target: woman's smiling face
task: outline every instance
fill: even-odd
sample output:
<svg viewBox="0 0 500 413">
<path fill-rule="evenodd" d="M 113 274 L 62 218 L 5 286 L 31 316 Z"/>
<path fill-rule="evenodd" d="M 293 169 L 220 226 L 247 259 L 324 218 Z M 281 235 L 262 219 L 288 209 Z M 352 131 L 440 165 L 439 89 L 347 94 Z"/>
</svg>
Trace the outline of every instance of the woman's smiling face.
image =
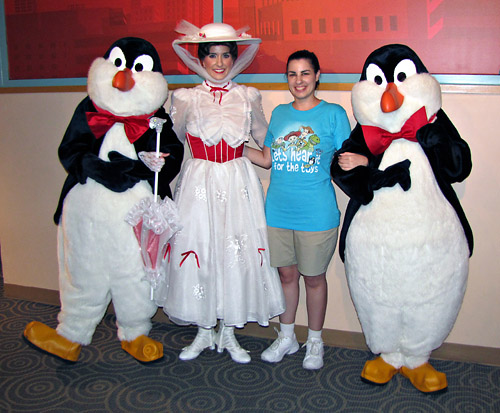
<svg viewBox="0 0 500 413">
<path fill-rule="evenodd" d="M 313 98 L 316 87 L 316 82 L 319 80 L 320 72 L 314 73 L 314 68 L 309 59 L 296 59 L 289 62 L 287 69 L 287 77 L 289 89 L 293 97 L 297 100 L 306 100 L 312 96 Z"/>
<path fill-rule="evenodd" d="M 207 71 L 210 76 L 217 80 L 223 80 L 228 74 L 231 70 L 233 66 L 234 62 L 233 58 L 229 51 L 230 50 L 228 46 L 220 45 L 215 45 L 210 47 L 210 53 L 204 58 L 202 62 L 203 66 Z"/>
</svg>

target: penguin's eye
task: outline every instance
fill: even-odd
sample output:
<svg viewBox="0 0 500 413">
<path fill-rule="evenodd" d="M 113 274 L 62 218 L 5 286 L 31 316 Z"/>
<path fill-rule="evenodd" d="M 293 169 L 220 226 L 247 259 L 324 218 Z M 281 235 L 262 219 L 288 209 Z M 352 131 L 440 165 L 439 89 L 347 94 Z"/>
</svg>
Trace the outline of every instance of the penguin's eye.
<svg viewBox="0 0 500 413">
<path fill-rule="evenodd" d="M 154 63 L 152 57 L 148 55 L 141 55 L 135 59 L 132 69 L 133 72 L 152 71 Z"/>
<path fill-rule="evenodd" d="M 366 74 L 367 80 L 373 82 L 378 85 L 384 87 L 386 87 L 387 83 L 387 81 L 385 76 L 383 72 L 380 68 L 380 67 L 373 63 L 368 66 L 366 70 Z"/>
<path fill-rule="evenodd" d="M 417 73 L 416 67 L 413 61 L 409 59 L 405 59 L 398 63 L 395 69 L 394 74 L 394 82 L 398 85 L 400 84 L 410 77 Z"/>
<path fill-rule="evenodd" d="M 114 47 L 111 51 L 109 55 L 108 60 L 109 61 L 113 64 L 119 69 L 122 70 L 125 68 L 126 64 L 126 60 L 123 51 L 118 47 Z"/>
</svg>

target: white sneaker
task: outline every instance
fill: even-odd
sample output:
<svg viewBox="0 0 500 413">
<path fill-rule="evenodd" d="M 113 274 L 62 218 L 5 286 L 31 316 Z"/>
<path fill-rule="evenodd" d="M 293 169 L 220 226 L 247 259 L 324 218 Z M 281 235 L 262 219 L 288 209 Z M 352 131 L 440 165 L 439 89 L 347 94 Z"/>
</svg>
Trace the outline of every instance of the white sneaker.
<svg viewBox="0 0 500 413">
<path fill-rule="evenodd" d="M 217 349 L 218 353 L 222 353 L 226 348 L 229 353 L 233 361 L 243 364 L 249 363 L 252 360 L 247 350 L 244 350 L 239 344 L 234 335 L 234 327 L 224 326 L 226 325 L 221 325 L 218 332 L 216 337 Z"/>
<path fill-rule="evenodd" d="M 280 362 L 285 355 L 293 354 L 299 350 L 299 344 L 294 333 L 292 337 L 285 336 L 282 331 L 278 331 L 275 327 L 275 330 L 278 334 L 278 338 L 265 350 L 262 352 L 261 357 L 262 360 L 273 363 Z"/>
<path fill-rule="evenodd" d="M 184 361 L 196 359 L 202 351 L 206 348 L 215 349 L 215 333 L 213 328 L 207 329 L 198 327 L 198 331 L 196 336 L 192 343 L 188 346 L 183 349 L 179 355 L 179 359 Z"/>
<path fill-rule="evenodd" d="M 319 369 L 324 366 L 323 359 L 324 352 L 323 343 L 321 339 L 310 339 L 302 346 L 306 346 L 306 353 L 305 357 L 303 361 L 303 368 L 311 370 Z"/>
</svg>

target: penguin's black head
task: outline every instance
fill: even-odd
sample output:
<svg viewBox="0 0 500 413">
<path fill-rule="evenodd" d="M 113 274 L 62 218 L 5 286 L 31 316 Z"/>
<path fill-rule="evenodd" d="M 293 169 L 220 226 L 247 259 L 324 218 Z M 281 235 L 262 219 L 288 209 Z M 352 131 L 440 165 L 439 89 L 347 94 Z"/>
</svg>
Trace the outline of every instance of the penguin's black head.
<svg viewBox="0 0 500 413">
<path fill-rule="evenodd" d="M 95 59 L 89 70 L 87 86 L 89 97 L 95 105 L 112 113 L 119 116 L 129 116 L 149 114 L 154 112 L 164 104 L 168 97 L 168 85 L 163 75 L 159 55 L 151 43 L 143 39 L 132 37 L 127 37 L 118 40 L 111 45 L 103 57 Z"/>
<path fill-rule="evenodd" d="M 139 72 L 143 70 L 150 70 L 154 72 L 162 72 L 160 57 L 152 44 L 144 39 L 132 37 L 127 37 L 118 40 L 112 44 L 103 57 L 112 61 L 117 68 L 124 67 Z"/>
<path fill-rule="evenodd" d="M 403 71 L 396 73 L 395 70 L 399 63 L 406 59 L 408 59 L 414 63 L 416 71 L 416 73 L 429 73 L 417 55 L 412 49 L 405 45 L 399 44 L 392 44 L 390 45 L 386 45 L 372 52 L 367 58 L 362 71 L 360 81 L 367 80 L 367 68 L 372 64 L 378 66 L 385 74 L 387 83 L 394 82 L 394 79 L 406 75 Z"/>
<path fill-rule="evenodd" d="M 359 124 L 364 125 L 376 126 L 393 133 L 399 132 L 407 120 L 418 110 L 425 107 L 428 120 L 441 108 L 441 90 L 438 82 L 430 75 L 422 62 L 415 52 L 407 46 L 399 44 L 390 44 L 375 50 L 368 57 L 363 67 L 360 81 L 353 86 L 351 97 L 354 115 Z"/>
</svg>

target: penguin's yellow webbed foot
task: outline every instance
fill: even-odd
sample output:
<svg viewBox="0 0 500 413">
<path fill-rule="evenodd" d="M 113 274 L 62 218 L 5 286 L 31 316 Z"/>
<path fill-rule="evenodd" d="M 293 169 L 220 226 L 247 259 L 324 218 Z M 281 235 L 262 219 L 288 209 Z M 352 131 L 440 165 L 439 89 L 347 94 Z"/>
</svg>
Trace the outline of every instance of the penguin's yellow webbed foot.
<svg viewBox="0 0 500 413">
<path fill-rule="evenodd" d="M 24 337 L 33 345 L 51 354 L 68 361 L 77 362 L 81 349 L 81 344 L 73 342 L 58 334 L 56 330 L 40 322 L 34 321 L 28 323 L 23 333 Z"/>
<path fill-rule="evenodd" d="M 375 359 L 367 361 L 364 366 L 361 376 L 362 379 L 367 382 L 380 385 L 388 383 L 392 378 L 400 370 L 385 362 L 380 356 Z"/>
<path fill-rule="evenodd" d="M 405 377 L 408 378 L 415 388 L 424 393 L 432 393 L 444 390 L 448 387 L 447 379 L 445 374 L 436 370 L 429 363 L 425 363 L 417 368 L 411 369 L 403 366 L 400 370 L 401 374 Z"/>
<path fill-rule="evenodd" d="M 121 344 L 122 349 L 124 350 L 136 359 L 142 362 L 151 362 L 159 359 L 163 357 L 163 345 L 160 343 L 144 335 L 141 335 L 132 341 L 122 341 Z"/>
</svg>

